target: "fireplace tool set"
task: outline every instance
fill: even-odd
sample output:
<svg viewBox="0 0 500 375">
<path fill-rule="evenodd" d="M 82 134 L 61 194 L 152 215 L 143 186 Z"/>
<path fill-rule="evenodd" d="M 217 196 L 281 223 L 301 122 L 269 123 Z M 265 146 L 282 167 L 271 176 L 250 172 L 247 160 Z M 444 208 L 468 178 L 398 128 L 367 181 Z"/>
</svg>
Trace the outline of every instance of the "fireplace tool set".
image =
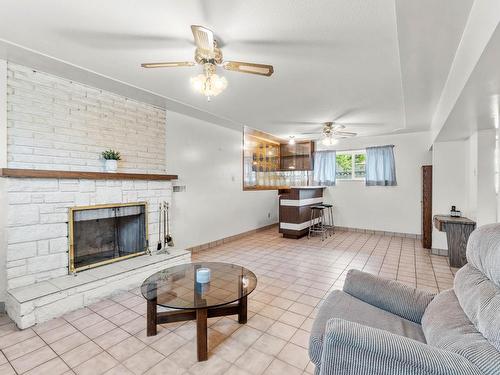
<svg viewBox="0 0 500 375">
<path fill-rule="evenodd" d="M 157 251 L 164 249 L 166 253 L 170 254 L 167 247 L 173 247 L 174 245 L 173 239 L 170 233 L 169 205 L 169 202 L 164 201 L 159 204 L 159 227 L 158 225 L 159 231 L 158 238 Z M 163 237 L 162 234 L 162 228 L 163 230 Z"/>
</svg>

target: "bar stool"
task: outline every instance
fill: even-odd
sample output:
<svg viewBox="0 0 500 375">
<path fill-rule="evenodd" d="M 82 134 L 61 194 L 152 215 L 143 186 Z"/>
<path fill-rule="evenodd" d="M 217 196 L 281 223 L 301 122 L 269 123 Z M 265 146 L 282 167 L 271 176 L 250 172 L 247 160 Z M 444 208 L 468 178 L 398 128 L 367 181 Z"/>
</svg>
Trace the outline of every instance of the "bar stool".
<svg viewBox="0 0 500 375">
<path fill-rule="evenodd" d="M 327 230 L 324 226 L 324 213 L 325 207 L 320 205 L 310 206 L 311 213 L 309 227 L 308 238 L 310 238 L 312 234 L 317 233 L 321 233 L 321 238 L 323 242 L 325 235 L 326 237 Z"/>
<path fill-rule="evenodd" d="M 323 206 L 325 209 L 325 216 L 324 214 L 326 224 L 324 224 L 324 226 L 330 234 L 330 236 L 335 233 L 334 228 L 334 227 L 333 204 L 322 203 L 318 206 Z"/>
</svg>

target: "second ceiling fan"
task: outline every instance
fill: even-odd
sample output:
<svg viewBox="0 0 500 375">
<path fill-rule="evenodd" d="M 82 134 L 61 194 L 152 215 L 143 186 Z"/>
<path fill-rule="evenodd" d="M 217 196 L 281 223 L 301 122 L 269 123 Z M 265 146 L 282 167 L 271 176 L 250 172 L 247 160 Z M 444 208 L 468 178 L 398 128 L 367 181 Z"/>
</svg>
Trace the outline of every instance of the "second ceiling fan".
<svg viewBox="0 0 500 375">
<path fill-rule="evenodd" d="M 355 137 L 358 133 L 343 131 L 346 127 L 345 125 L 334 122 L 326 122 L 322 124 L 321 134 L 323 139 L 322 143 L 326 145 L 331 145 L 335 144 L 337 139 L 342 138 L 346 138 Z M 303 135 L 318 135 L 318 131 L 313 133 L 300 133 Z"/>
<path fill-rule="evenodd" d="M 194 89 L 207 97 L 208 101 L 213 96 L 217 95 L 227 87 L 227 79 L 216 74 L 216 70 L 217 66 L 222 66 L 225 70 L 260 75 L 270 77 L 274 71 L 273 65 L 260 64 L 237 61 L 227 61 L 223 60 L 223 54 L 214 37 L 214 33 L 210 30 L 202 26 L 192 25 L 191 28 L 194 38 L 196 48 L 193 61 L 165 62 L 144 63 L 140 65 L 145 68 L 189 67 L 198 64 L 203 66 L 204 73 L 192 78 L 191 83 Z"/>
</svg>

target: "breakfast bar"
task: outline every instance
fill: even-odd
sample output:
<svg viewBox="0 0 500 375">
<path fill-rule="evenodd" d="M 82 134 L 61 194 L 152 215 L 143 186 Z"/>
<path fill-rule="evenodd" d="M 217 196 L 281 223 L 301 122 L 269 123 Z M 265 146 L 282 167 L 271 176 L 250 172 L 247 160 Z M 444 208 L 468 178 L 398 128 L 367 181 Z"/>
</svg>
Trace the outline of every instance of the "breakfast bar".
<svg viewBox="0 0 500 375">
<path fill-rule="evenodd" d="M 279 199 L 279 233 L 283 233 L 283 237 L 297 239 L 307 235 L 310 223 L 311 211 L 310 207 L 319 204 L 323 202 L 323 191 L 326 186 L 293 186 L 288 189 L 282 190 Z"/>
</svg>

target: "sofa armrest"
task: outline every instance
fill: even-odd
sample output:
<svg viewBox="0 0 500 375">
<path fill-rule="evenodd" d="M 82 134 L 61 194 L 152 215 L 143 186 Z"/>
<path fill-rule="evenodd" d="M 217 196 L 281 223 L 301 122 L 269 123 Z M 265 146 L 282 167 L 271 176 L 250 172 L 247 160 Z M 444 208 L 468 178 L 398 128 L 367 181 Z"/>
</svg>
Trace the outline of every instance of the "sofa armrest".
<svg viewBox="0 0 500 375">
<path fill-rule="evenodd" d="M 400 282 L 386 279 L 367 273 L 356 270 L 349 270 L 344 284 L 343 291 L 365 302 L 409 320 L 420 324 L 423 315 L 428 305 L 436 294 L 414 288 Z"/>
<path fill-rule="evenodd" d="M 388 374 L 437 375 L 478 375 L 483 374 L 478 368 L 464 357 L 458 354 L 424 344 L 414 340 L 385 331 L 340 319 L 331 319 L 327 324 L 322 354 L 320 375 L 355 375 L 364 374 L 377 375 Z"/>
</svg>

